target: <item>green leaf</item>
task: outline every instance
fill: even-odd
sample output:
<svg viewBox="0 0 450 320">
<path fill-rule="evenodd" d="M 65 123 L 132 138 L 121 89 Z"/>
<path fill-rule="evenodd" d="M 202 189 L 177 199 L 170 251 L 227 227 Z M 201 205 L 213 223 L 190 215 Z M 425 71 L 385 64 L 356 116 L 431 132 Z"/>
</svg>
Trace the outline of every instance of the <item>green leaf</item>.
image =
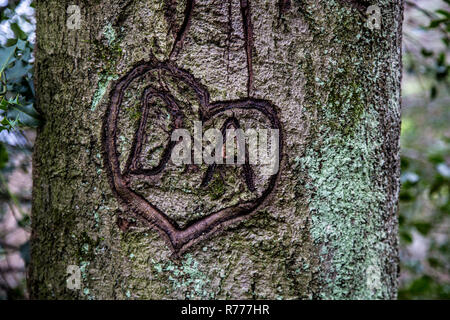
<svg viewBox="0 0 450 320">
<path fill-rule="evenodd" d="M 431 258 L 428 258 L 428 262 L 433 268 L 437 268 L 437 267 L 441 266 L 441 264 L 439 260 L 433 257 L 429 257 Z"/>
<path fill-rule="evenodd" d="M 443 38 L 441 39 L 443 43 L 444 43 L 446 47 L 449 47 L 450 45 L 450 39 L 448 38 Z"/>
<path fill-rule="evenodd" d="M 432 228 L 432 225 L 430 223 L 424 222 L 417 222 L 415 223 L 414 224 L 415 228 L 423 235 L 426 236 Z"/>
<path fill-rule="evenodd" d="M 25 64 L 21 61 L 16 61 L 13 67 L 8 68 L 5 72 L 7 78 L 9 82 L 20 80 L 28 74 L 32 68 L 32 66 L 28 64 Z"/>
<path fill-rule="evenodd" d="M 433 55 L 433 51 L 430 51 L 425 48 L 422 48 L 421 50 L 421 54 L 425 57 L 431 57 Z"/>
<path fill-rule="evenodd" d="M 447 21 L 446 17 L 445 19 L 441 19 L 433 20 L 431 21 L 429 26 L 427 27 L 431 29 L 437 28 L 441 23 L 442 23 Z"/>
<path fill-rule="evenodd" d="M 436 98 L 438 94 L 438 90 L 436 86 L 437 85 L 433 85 L 430 90 L 430 99 L 432 100 L 436 99 Z"/>
<path fill-rule="evenodd" d="M 24 106 L 14 104 L 10 110 L 8 112 L 8 118 L 15 118 L 22 124 L 29 127 L 36 127 L 40 126 L 42 122 L 39 114 L 34 108 L 32 104 L 28 104 Z"/>
<path fill-rule="evenodd" d="M 6 149 L 3 143 L 0 143 L 0 169 L 3 169 L 6 165 L 9 159 L 7 150 Z"/>
<path fill-rule="evenodd" d="M 0 74 L 2 73 L 12 60 L 12 57 L 13 59 L 17 47 L 15 46 L 10 47 L 0 48 Z"/>
<path fill-rule="evenodd" d="M 434 164 L 437 164 L 445 162 L 445 158 L 444 151 L 438 150 L 437 151 L 431 152 L 427 157 L 430 162 Z"/>
<path fill-rule="evenodd" d="M 444 16 L 448 18 L 449 20 L 450 18 L 450 12 L 447 11 L 443 9 L 439 9 L 435 11 L 435 12 Z"/>
<path fill-rule="evenodd" d="M 411 285 L 409 289 L 412 293 L 419 294 L 426 292 L 430 290 L 433 283 L 433 279 L 429 276 L 425 275 L 420 278 L 416 279 Z"/>
<path fill-rule="evenodd" d="M 11 23 L 10 26 L 11 29 L 14 33 L 16 37 L 17 38 L 22 40 L 26 40 L 28 36 L 27 35 L 24 31 L 21 30 L 20 26 L 16 23 Z"/>
<path fill-rule="evenodd" d="M 441 52 L 438 57 L 437 62 L 438 66 L 445 66 L 446 62 L 446 54 L 445 52 Z"/>
<path fill-rule="evenodd" d="M 16 45 L 19 50 L 25 50 L 27 43 L 28 42 L 21 39 L 18 39 Z"/>
<path fill-rule="evenodd" d="M 20 246 L 20 254 L 26 265 L 28 265 L 30 261 L 30 242 L 28 241 L 26 242 Z"/>
<path fill-rule="evenodd" d="M 8 109 L 9 104 L 7 100 L 3 97 L 0 103 L 0 109 L 5 111 L 9 110 Z"/>
<path fill-rule="evenodd" d="M 30 217 L 29 215 L 25 215 L 19 222 L 18 220 L 18 225 L 23 228 L 30 227 L 31 221 Z"/>
<path fill-rule="evenodd" d="M 403 231 L 401 232 L 400 233 L 400 237 L 403 241 L 404 242 L 407 244 L 413 243 L 412 242 L 413 240 L 411 234 L 404 231 Z"/>
</svg>

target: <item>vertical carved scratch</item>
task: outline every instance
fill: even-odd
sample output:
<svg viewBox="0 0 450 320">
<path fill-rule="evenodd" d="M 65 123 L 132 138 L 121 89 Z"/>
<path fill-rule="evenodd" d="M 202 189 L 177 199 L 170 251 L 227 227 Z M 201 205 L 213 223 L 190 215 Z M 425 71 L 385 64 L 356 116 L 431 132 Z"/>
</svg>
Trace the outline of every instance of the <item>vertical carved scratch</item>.
<svg viewBox="0 0 450 320">
<path fill-rule="evenodd" d="M 176 23 L 176 11 L 178 0 L 164 0 L 164 7 L 165 11 L 164 15 L 169 28 L 168 33 L 168 34 L 172 34 L 175 38 L 176 36 L 178 26 Z"/>
<path fill-rule="evenodd" d="M 291 7 L 291 0 L 280 0 L 278 1 L 279 11 L 279 16 L 281 19 L 281 16 L 287 12 Z"/>
<path fill-rule="evenodd" d="M 186 7 L 184 13 L 184 19 L 182 24 L 180 28 L 177 33 L 174 44 L 170 53 L 169 58 L 170 59 L 177 55 L 181 48 L 187 32 L 190 26 L 193 8 L 194 8 L 195 0 L 187 0 Z"/>
<path fill-rule="evenodd" d="M 228 21 L 227 40 L 227 83 L 229 82 L 229 78 L 230 60 L 230 51 L 232 34 L 233 30 L 232 21 L 232 0 L 228 0 Z"/>
<path fill-rule="evenodd" d="M 249 97 L 252 95 L 253 89 L 253 70 L 252 59 L 253 37 L 253 28 L 251 20 L 250 4 L 250 0 L 240 0 L 242 17 L 243 23 L 244 34 L 245 46 L 247 58 L 248 79 L 247 88 L 247 93 Z"/>
</svg>

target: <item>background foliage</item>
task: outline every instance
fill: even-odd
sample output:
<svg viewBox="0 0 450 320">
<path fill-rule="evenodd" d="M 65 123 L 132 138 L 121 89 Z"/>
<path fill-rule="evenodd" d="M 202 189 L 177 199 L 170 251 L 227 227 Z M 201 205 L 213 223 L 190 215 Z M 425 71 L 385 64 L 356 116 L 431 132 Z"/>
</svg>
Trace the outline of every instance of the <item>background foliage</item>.
<svg viewBox="0 0 450 320">
<path fill-rule="evenodd" d="M 0 0 L 0 118 L 0 298 L 15 299 L 22 299 L 27 297 L 25 280 L 25 272 L 29 259 L 29 241 L 31 189 L 31 157 L 33 134 L 33 130 L 27 129 L 40 125 L 40 119 L 34 108 L 33 59 L 35 21 L 33 7 L 30 1 L 9 1 Z"/>
<path fill-rule="evenodd" d="M 450 205 L 449 198 L 450 176 L 450 114 L 449 75 L 450 17 L 449 0 L 439 1 L 421 1 L 406 1 L 406 8 L 404 38 L 404 64 L 401 166 L 402 170 L 399 219 L 400 223 L 401 257 L 401 283 L 399 299 L 450 299 L 450 262 L 449 221 Z"/>
<path fill-rule="evenodd" d="M 403 51 L 404 55 L 403 111 L 401 162 L 402 166 L 399 222 L 400 220 L 401 269 L 399 299 L 450 299 L 449 191 L 450 183 L 450 116 L 449 111 L 450 101 L 449 60 L 450 32 L 450 0 L 417 0 L 406 2 Z M 25 272 L 29 257 L 29 233 L 31 190 L 31 155 L 34 132 L 31 128 L 38 126 L 42 121 L 34 108 L 33 57 L 35 23 L 33 4 L 31 0 L 14 1 L 0 0 L 0 218 L 0 299 L 27 299 Z"/>
</svg>

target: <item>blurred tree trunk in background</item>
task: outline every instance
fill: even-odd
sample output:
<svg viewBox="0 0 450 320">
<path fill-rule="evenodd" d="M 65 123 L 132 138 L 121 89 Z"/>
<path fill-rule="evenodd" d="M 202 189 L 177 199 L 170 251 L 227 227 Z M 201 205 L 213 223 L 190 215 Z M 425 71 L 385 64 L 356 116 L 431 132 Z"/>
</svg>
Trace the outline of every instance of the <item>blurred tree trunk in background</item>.
<svg viewBox="0 0 450 320">
<path fill-rule="evenodd" d="M 36 75 L 37 107 L 47 121 L 38 131 L 33 163 L 32 258 L 29 274 L 29 286 L 32 298 L 128 299 L 188 298 L 349 299 L 390 299 L 396 297 L 398 265 L 397 246 L 397 202 L 399 187 L 399 153 L 402 1 L 231 0 L 227 1 L 183 0 L 71 1 L 37 1 L 37 34 Z M 153 83 L 161 93 L 170 91 L 183 110 L 194 109 L 210 102 L 260 99 L 273 105 L 282 127 L 283 150 L 279 176 L 272 192 L 251 217 L 230 225 L 191 246 L 177 257 L 162 234 L 154 231 L 124 196 L 125 188 L 134 188 L 181 226 L 227 205 L 234 206 L 252 197 L 237 168 L 217 170 L 207 188 L 199 188 L 203 166 L 180 169 L 169 164 L 154 180 L 141 184 L 126 180 L 123 185 L 114 180 L 108 162 L 112 147 L 107 143 L 110 122 L 114 122 L 114 103 L 130 72 L 138 64 L 165 66 L 132 82 L 120 98 L 116 135 L 119 161 L 123 164 L 133 145 L 133 136 L 141 118 L 140 101 L 145 84 Z M 159 108 L 150 108 L 147 143 L 158 135 L 161 141 L 152 144 L 152 153 L 159 155 L 168 132 L 156 128 L 153 122 L 167 130 L 172 115 L 162 102 L 172 99 L 165 95 L 153 101 Z M 256 125 L 261 117 L 236 110 L 235 115 L 243 123 Z M 69 266 L 79 267 L 81 284 L 79 289 L 67 285 L 66 279 L 78 275 Z M 380 29 L 370 15 L 377 12 L 366 8 L 375 3 L 381 11 Z M 195 102 L 201 90 L 194 86 L 199 84 L 210 93 L 209 100 Z M 144 146 L 149 155 L 140 160 L 151 164 L 150 147 Z M 80 5 L 80 23 L 78 27 L 77 7 L 72 4 Z M 178 84 L 174 74 L 186 80 Z"/>
</svg>

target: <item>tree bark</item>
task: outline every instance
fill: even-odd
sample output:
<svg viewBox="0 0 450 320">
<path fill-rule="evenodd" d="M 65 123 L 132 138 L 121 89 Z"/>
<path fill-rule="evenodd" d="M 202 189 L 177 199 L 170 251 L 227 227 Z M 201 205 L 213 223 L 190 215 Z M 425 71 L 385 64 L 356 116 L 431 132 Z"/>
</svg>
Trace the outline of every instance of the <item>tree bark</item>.
<svg viewBox="0 0 450 320">
<path fill-rule="evenodd" d="M 397 202 L 399 187 L 399 158 L 402 1 L 238 0 L 218 1 L 164 0 L 64 1 L 37 1 L 36 91 L 38 108 L 46 122 L 38 131 L 34 154 L 31 264 L 29 272 L 29 286 L 32 298 L 69 299 L 395 299 L 398 273 Z M 173 127 L 191 127 L 195 120 L 220 128 L 228 118 L 250 127 L 281 129 L 280 171 L 268 179 L 255 178 L 256 191 L 252 193 L 245 167 L 216 167 L 205 187 L 200 187 L 207 165 L 175 166 L 166 156 Z M 66 284 L 68 265 L 79 266 L 81 273 L 81 290 L 71 290 Z M 67 28 L 68 6 L 74 4 L 82 8 L 80 29 Z M 368 28 L 368 5 L 378 5 L 381 15 L 381 28 Z"/>
</svg>

